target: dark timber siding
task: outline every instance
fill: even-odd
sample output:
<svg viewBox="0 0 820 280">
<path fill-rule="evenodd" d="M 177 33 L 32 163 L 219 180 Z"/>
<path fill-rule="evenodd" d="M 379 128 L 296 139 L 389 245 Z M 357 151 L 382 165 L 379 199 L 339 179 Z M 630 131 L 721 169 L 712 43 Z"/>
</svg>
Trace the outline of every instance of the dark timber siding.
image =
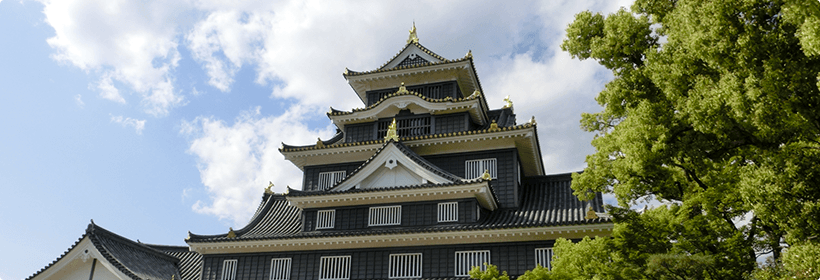
<svg viewBox="0 0 820 280">
<path fill-rule="evenodd" d="M 441 224 L 464 223 L 472 223 L 477 221 L 476 213 L 477 207 L 477 203 L 475 199 L 464 199 L 460 200 L 434 201 L 397 204 L 389 204 L 369 205 L 346 207 L 314 209 L 305 209 L 303 212 L 303 231 L 315 231 L 316 214 L 318 210 L 336 209 L 334 229 L 322 229 L 317 231 L 354 230 L 352 229 L 383 228 L 429 226 L 439 224 L 438 219 L 438 203 L 457 201 L 459 202 L 459 214 L 458 222 L 447 222 Z M 390 206 L 393 205 L 402 205 L 402 211 L 401 225 L 387 226 L 368 226 L 369 210 L 370 206 Z"/>
<path fill-rule="evenodd" d="M 436 117 L 435 126 L 435 133 L 447 133 L 465 131 L 467 130 L 469 121 L 469 115 L 466 113 L 456 113 L 458 114 L 453 114 L 438 116 Z"/>
<path fill-rule="evenodd" d="M 503 149 L 501 150 L 496 150 L 477 152 L 423 156 L 427 160 L 433 164 L 457 176 L 461 177 L 465 177 L 465 162 L 468 160 L 496 158 L 497 162 L 497 178 L 490 183 L 497 197 L 502 208 L 513 208 L 519 205 L 518 188 L 519 180 L 516 165 L 518 164 L 517 153 L 515 149 Z"/>
<path fill-rule="evenodd" d="M 305 166 L 304 170 L 303 179 L 303 185 L 302 190 L 317 190 L 318 186 L 319 173 L 323 172 L 340 171 L 344 170 L 348 175 L 352 173 L 356 168 L 363 164 L 363 162 L 355 162 L 351 163 L 345 163 L 341 164 L 325 165 Z"/>
<path fill-rule="evenodd" d="M 351 256 L 350 279 L 388 279 L 389 255 L 403 253 L 422 253 L 422 278 L 436 278 L 453 277 L 455 270 L 455 251 L 490 250 L 491 263 L 498 266 L 499 270 L 506 271 L 512 276 L 518 276 L 535 267 L 535 248 L 553 247 L 554 240 L 546 240 L 534 242 L 498 243 L 437 246 L 382 248 L 324 251 L 307 251 L 226 255 L 203 255 L 203 263 L 202 280 L 220 280 L 223 260 L 238 259 L 236 279 L 261 280 L 269 279 L 271 258 L 292 258 L 291 275 L 290 280 L 318 279 L 319 259 L 323 256 Z"/>
<path fill-rule="evenodd" d="M 345 125 L 345 142 L 349 143 L 374 140 L 375 134 L 374 121 L 369 123 L 359 124 Z"/>
</svg>

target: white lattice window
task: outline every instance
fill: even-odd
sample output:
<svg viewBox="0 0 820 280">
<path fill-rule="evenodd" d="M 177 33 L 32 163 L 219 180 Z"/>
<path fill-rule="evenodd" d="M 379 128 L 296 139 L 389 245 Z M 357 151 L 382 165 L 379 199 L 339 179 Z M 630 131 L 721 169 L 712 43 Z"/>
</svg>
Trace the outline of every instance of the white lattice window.
<svg viewBox="0 0 820 280">
<path fill-rule="evenodd" d="M 458 202 L 448 202 L 446 203 L 438 203 L 438 222 L 458 222 Z"/>
<path fill-rule="evenodd" d="M 237 260 L 233 259 L 235 260 L 224 260 L 223 263 L 223 267 L 221 280 L 235 280 L 236 276 L 237 262 Z"/>
<path fill-rule="evenodd" d="M 551 269 L 551 262 L 553 255 L 553 249 L 551 248 L 537 248 L 536 250 L 535 248 L 535 253 L 536 265 L 541 265 L 541 266 L 546 268 Z"/>
<path fill-rule="evenodd" d="M 422 274 L 422 253 L 411 253 L 407 254 L 389 254 L 389 278 L 421 278 Z"/>
<path fill-rule="evenodd" d="M 483 272 L 487 268 L 485 264 L 491 263 L 490 254 L 490 250 L 480 250 L 478 251 L 457 251 L 455 254 L 455 276 L 469 276 L 469 271 L 474 267 L 479 266 Z"/>
<path fill-rule="evenodd" d="M 368 225 L 371 226 L 396 225 L 401 225 L 401 205 L 398 206 L 390 206 L 370 207 L 369 214 L 369 220 Z"/>
<path fill-rule="evenodd" d="M 319 279 L 322 280 L 341 280 L 350 278 L 350 272 L 351 256 L 327 256 L 320 258 Z"/>
<path fill-rule="evenodd" d="M 317 212 L 316 225 L 316 229 L 329 229 L 334 228 L 335 220 L 335 210 L 319 210 Z"/>
<path fill-rule="evenodd" d="M 346 177 L 346 171 L 335 171 L 333 172 L 323 172 L 319 173 L 319 182 L 318 186 L 319 190 L 325 190 L 330 188 L 334 185 Z"/>
<path fill-rule="evenodd" d="M 288 280 L 291 273 L 291 258 L 273 258 L 271 261 L 270 280 Z"/>
<path fill-rule="evenodd" d="M 492 179 L 497 179 L 497 161 L 494 157 L 489 159 L 467 160 L 465 163 L 465 178 L 469 179 L 481 177 L 484 174 L 485 170 L 488 171 Z"/>
</svg>

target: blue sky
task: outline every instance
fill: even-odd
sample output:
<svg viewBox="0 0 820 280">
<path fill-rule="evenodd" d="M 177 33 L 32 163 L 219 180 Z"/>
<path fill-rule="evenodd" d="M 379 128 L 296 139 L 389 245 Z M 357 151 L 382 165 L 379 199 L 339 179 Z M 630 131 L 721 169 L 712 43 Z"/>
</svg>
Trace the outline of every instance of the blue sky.
<svg viewBox="0 0 820 280">
<path fill-rule="evenodd" d="M 504 96 L 510 95 L 521 122 L 535 115 L 547 174 L 582 170 L 592 135 L 579 130 L 580 113 L 601 110 L 593 99 L 612 75 L 592 61 L 578 62 L 559 50 L 565 27 L 581 10 L 611 12 L 631 1 L 519 1 L 515 3 L 464 1 L 345 2 L 295 1 L 226 1 L 207 0 L 171 1 L 79 0 L 39 1 L 0 0 L 0 188 L 0 279 L 24 279 L 57 258 L 82 235 L 90 220 L 123 236 L 148 243 L 182 245 L 188 231 L 203 234 L 224 233 L 228 227 L 242 227 L 253 212 L 268 181 L 274 182 L 277 193 L 301 184 L 301 173 L 277 152 L 281 142 L 304 145 L 332 135 L 334 129 L 324 114 L 329 106 L 346 110 L 363 106 L 341 75 L 344 70 L 373 70 L 403 48 L 408 30 L 415 20 L 421 44 L 449 59 L 459 58 L 472 49 L 481 82 L 492 108 L 502 107 Z"/>
</svg>

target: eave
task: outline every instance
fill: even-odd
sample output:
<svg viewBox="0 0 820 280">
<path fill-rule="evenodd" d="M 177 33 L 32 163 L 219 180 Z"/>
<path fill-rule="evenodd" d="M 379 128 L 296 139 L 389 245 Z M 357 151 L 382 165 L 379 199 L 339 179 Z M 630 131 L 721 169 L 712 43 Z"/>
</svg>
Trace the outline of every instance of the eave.
<svg viewBox="0 0 820 280">
<path fill-rule="evenodd" d="M 372 90 L 396 87 L 403 83 L 408 86 L 419 84 L 450 81 L 456 80 L 463 95 L 468 96 L 477 90 L 483 93 L 474 66 L 471 55 L 462 59 L 452 60 L 436 63 L 428 63 L 420 65 L 409 66 L 405 66 L 389 69 L 366 72 L 349 72 L 344 75 L 348 82 L 363 102 L 366 102 L 366 92 Z"/>
<path fill-rule="evenodd" d="M 402 234 L 363 235 L 336 237 L 292 238 L 260 240 L 243 240 L 212 242 L 188 242 L 191 250 L 203 254 L 251 253 L 293 251 L 357 249 L 362 248 L 374 248 L 468 244 L 539 241 L 561 238 L 577 239 L 586 236 L 610 236 L 613 226 L 612 222 L 611 223 L 589 224 L 558 226 L 526 227 L 495 229 L 427 232 Z"/>
<path fill-rule="evenodd" d="M 464 112 L 468 112 L 474 122 L 480 125 L 484 125 L 489 121 L 486 112 L 482 111 L 481 104 L 482 95 L 478 93 L 465 98 L 454 100 L 448 98 L 444 99 L 431 99 L 414 92 L 410 92 L 405 94 L 393 94 L 368 107 L 360 109 L 355 109 L 351 112 L 337 111 L 332 109 L 327 115 L 337 127 L 344 130 L 344 125 L 376 121 L 382 118 L 386 118 L 394 116 L 401 110 L 408 109 L 415 114 L 421 114 L 428 113 L 432 115 L 450 114 Z"/>
<path fill-rule="evenodd" d="M 476 199 L 482 207 L 491 211 L 496 210 L 498 206 L 487 181 L 480 180 L 474 183 L 469 183 L 461 185 L 444 185 L 428 187 L 393 189 L 387 189 L 363 192 L 351 192 L 347 193 L 343 192 L 305 196 L 287 196 L 287 199 L 291 205 L 301 209 L 312 208 L 317 208 L 394 203 L 472 198 Z"/>
<path fill-rule="evenodd" d="M 453 153 L 483 151 L 493 149 L 517 148 L 525 176 L 544 175 L 542 159 L 537 137 L 536 125 L 528 123 L 519 126 L 452 133 L 400 138 L 402 143 L 421 156 L 445 153 Z M 348 143 L 325 146 L 315 146 L 284 149 L 279 149 L 285 158 L 293 163 L 303 171 L 305 166 L 364 161 L 383 145 L 383 140 L 374 140 L 354 143 Z"/>
</svg>

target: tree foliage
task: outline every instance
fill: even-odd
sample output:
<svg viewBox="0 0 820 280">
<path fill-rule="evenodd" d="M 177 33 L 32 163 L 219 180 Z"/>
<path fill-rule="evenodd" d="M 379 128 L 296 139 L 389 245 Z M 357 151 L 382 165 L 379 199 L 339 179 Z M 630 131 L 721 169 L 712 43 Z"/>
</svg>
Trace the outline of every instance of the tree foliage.
<svg viewBox="0 0 820 280">
<path fill-rule="evenodd" d="M 583 114 L 581 127 L 596 134 L 593 144 L 597 151 L 586 159 L 588 167 L 582 173 L 573 175 L 573 189 L 581 198 L 598 191 L 615 194 L 619 204 L 610 210 L 616 223 L 612 239 L 597 245 L 619 269 L 600 270 L 599 279 L 738 279 L 751 277 L 759 253 L 772 252 L 779 263 L 784 248 L 803 242 L 817 242 L 820 237 L 820 100 L 820 2 L 813 0 L 637 0 L 632 7 L 609 15 L 581 12 L 569 26 L 562 48 L 577 59 L 593 59 L 613 72 L 614 78 L 595 99 L 603 106 L 602 112 Z M 662 201 L 664 206 L 645 211 L 634 211 L 629 207 L 646 198 Z"/>
</svg>

